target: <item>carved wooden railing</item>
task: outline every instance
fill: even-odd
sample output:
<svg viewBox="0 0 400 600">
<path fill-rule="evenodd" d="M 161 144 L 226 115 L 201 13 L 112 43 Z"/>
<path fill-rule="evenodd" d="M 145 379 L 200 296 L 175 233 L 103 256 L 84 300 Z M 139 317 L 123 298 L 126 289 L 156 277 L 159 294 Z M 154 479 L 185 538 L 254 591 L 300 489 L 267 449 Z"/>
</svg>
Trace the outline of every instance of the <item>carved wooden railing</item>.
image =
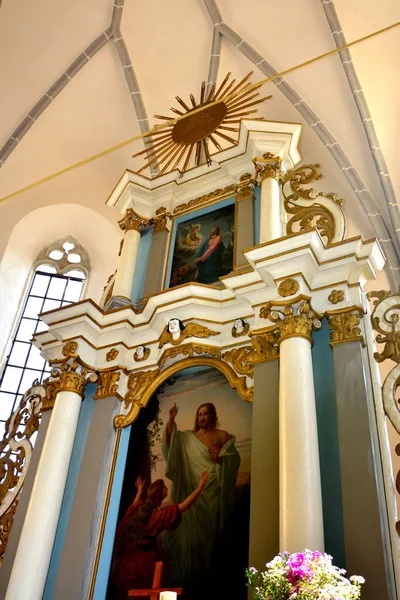
<svg viewBox="0 0 400 600">
<path fill-rule="evenodd" d="M 0 444 L 0 565 L 3 559 L 23 485 L 33 451 L 32 437 L 39 427 L 42 411 L 42 404 L 46 391 L 42 384 L 35 384 L 23 396 L 19 405 L 7 421 L 5 425 L 5 432 Z"/>
</svg>

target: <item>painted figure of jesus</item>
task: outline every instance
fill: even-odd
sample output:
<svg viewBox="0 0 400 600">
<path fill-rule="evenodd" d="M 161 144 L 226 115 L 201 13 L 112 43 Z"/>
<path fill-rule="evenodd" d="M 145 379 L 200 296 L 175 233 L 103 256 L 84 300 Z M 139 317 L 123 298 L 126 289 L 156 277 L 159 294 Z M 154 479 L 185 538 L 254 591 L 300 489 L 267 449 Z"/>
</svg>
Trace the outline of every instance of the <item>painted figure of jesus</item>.
<svg viewBox="0 0 400 600">
<path fill-rule="evenodd" d="M 183 515 L 182 522 L 178 531 L 165 535 L 164 544 L 165 550 L 169 553 L 173 561 L 174 580 L 183 586 L 188 581 L 200 581 L 209 570 L 212 554 L 217 537 L 223 532 L 227 519 L 235 504 L 235 485 L 241 457 L 235 447 L 235 437 L 227 432 L 218 428 L 217 415 L 214 404 L 206 403 L 198 406 L 193 430 L 178 431 L 175 421 L 178 411 L 176 404 L 169 410 L 169 417 L 163 436 L 162 448 L 166 463 L 166 477 L 172 481 L 172 503 L 178 503 L 195 489 L 202 472 L 208 471 L 208 481 L 194 508 Z"/>
<path fill-rule="evenodd" d="M 194 279 L 200 283 L 207 283 L 207 284 L 215 282 L 219 276 L 224 275 L 226 272 L 222 264 L 222 256 L 225 249 L 219 227 L 214 227 L 211 231 L 209 239 L 205 241 L 205 242 L 200 249 L 199 254 L 195 261 L 197 268 Z"/>
</svg>

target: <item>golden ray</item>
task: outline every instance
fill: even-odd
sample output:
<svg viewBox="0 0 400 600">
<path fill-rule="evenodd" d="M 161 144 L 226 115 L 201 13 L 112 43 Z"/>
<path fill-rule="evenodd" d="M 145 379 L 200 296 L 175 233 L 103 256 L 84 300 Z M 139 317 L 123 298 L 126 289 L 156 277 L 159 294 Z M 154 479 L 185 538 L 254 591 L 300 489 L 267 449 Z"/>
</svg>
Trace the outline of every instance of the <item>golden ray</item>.
<svg viewBox="0 0 400 600">
<path fill-rule="evenodd" d="M 201 82 L 200 93 L 200 99 L 198 103 L 193 93 L 189 95 L 190 107 L 181 97 L 175 96 L 180 108 L 170 107 L 171 112 L 180 117 L 176 122 L 154 133 L 145 140 L 146 148 L 133 156 L 136 157 L 145 155 L 145 165 L 135 172 L 139 173 L 157 162 L 160 167 L 160 171 L 156 176 L 160 176 L 167 172 L 178 169 L 182 177 L 189 168 L 196 167 L 205 162 L 209 167 L 212 163 L 209 144 L 213 144 L 217 151 L 221 151 L 225 149 L 219 142 L 217 138 L 222 138 L 230 145 L 237 145 L 240 128 L 234 124 L 240 124 L 242 118 L 257 112 L 257 109 L 244 110 L 264 102 L 272 96 L 260 99 L 258 89 L 261 85 L 252 86 L 249 80 L 252 74 L 251 72 L 238 82 L 231 78 L 231 72 L 227 74 L 217 89 L 215 83 L 210 86 L 210 91 L 206 94 L 207 87 L 205 81 Z M 160 120 L 172 121 L 173 117 L 162 115 L 154 115 Z M 228 135 L 223 131 L 232 132 L 233 135 Z M 202 112 L 195 112 L 202 106 Z"/>
<path fill-rule="evenodd" d="M 223 149 L 222 147 L 212 134 L 210 134 L 209 138 L 216 148 L 220 151 L 224 150 Z"/>
<path fill-rule="evenodd" d="M 232 144 L 236 144 L 236 140 L 227 135 L 222 133 L 217 130 L 214 132 L 216 136 L 217 135 L 218 135 L 224 139 L 232 143 Z"/>
</svg>

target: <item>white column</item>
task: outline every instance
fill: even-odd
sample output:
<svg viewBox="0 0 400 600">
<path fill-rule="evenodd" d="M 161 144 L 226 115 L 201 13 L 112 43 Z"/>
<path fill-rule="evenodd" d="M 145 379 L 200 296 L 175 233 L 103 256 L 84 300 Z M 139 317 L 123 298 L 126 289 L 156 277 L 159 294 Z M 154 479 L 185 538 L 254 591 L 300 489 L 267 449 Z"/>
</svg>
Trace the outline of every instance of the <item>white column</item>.
<svg viewBox="0 0 400 600">
<path fill-rule="evenodd" d="M 131 228 L 126 230 L 123 246 L 119 259 L 118 266 L 113 289 L 113 297 L 118 296 L 131 301 L 131 294 L 140 242 L 141 235 L 139 230 Z"/>
<path fill-rule="evenodd" d="M 324 551 L 322 503 L 317 429 L 313 373 L 310 341 L 304 337 L 288 337 L 281 342 L 280 350 L 279 430 L 280 512 L 280 551 L 296 552 L 307 549 Z"/>
<path fill-rule="evenodd" d="M 41 600 L 43 593 L 51 557 L 62 502 L 75 436 L 82 399 L 77 392 L 69 391 L 59 391 L 56 398 L 35 479 L 7 591 L 6 600 Z"/>
<path fill-rule="evenodd" d="M 264 176 L 261 183 L 261 194 L 260 229 L 260 243 L 268 242 L 282 237 L 281 209 L 280 190 L 280 185 L 275 176 Z"/>
</svg>

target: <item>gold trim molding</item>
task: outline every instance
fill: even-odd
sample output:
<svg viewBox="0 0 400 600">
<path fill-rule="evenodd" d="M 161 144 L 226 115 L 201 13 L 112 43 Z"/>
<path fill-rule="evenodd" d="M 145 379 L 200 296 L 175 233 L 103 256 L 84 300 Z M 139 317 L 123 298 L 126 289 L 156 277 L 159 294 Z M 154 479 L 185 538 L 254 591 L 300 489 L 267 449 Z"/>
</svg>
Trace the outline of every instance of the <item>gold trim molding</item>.
<svg viewBox="0 0 400 600">
<path fill-rule="evenodd" d="M 360 341 L 364 347 L 365 345 L 364 339 L 361 333 L 360 324 L 360 319 L 363 317 L 364 311 L 361 306 L 353 306 L 330 311 L 326 311 L 325 315 L 327 318 L 330 331 L 330 347 L 354 341 Z"/>
<path fill-rule="evenodd" d="M 181 213 L 208 203 L 213 202 L 219 201 L 229 196 L 233 196 L 236 192 L 237 184 L 231 184 L 223 188 L 220 188 L 184 203 L 181 204 L 175 207 L 173 211 L 174 215 Z"/>
</svg>

